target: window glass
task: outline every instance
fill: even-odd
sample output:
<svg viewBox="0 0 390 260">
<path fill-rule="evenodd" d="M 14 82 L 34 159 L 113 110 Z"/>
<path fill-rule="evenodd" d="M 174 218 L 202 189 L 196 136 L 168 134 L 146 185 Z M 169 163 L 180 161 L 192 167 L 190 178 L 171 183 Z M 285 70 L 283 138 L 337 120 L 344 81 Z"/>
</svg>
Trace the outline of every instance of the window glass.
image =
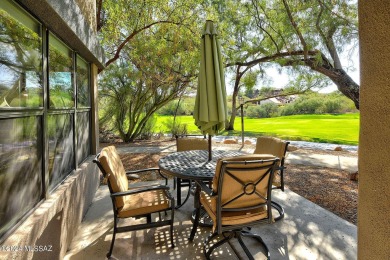
<svg viewBox="0 0 390 260">
<path fill-rule="evenodd" d="M 74 100 L 73 77 L 72 68 L 73 66 L 72 51 L 62 42 L 52 34 L 49 35 L 49 103 L 50 101 L 49 108 L 70 108 L 74 107 Z"/>
<path fill-rule="evenodd" d="M 4 119 L 0 120 L 0 237 L 31 209 L 40 201 L 42 190 L 41 182 L 42 180 L 42 158 L 41 156 L 42 150 L 40 134 L 41 130 L 39 117 L 34 116 L 14 119 Z"/>
<path fill-rule="evenodd" d="M 88 63 L 86 62 L 78 56 L 77 57 L 77 68 L 76 73 L 77 95 L 77 107 L 81 108 L 90 107 L 90 96 L 89 77 L 89 71 L 88 67 L 89 67 Z"/>
<path fill-rule="evenodd" d="M 0 3 L 0 109 L 10 107 L 43 107 L 42 88 L 42 48 L 41 25 L 26 13 L 19 9 L 11 1 L 2 0 Z"/>
<path fill-rule="evenodd" d="M 48 115 L 48 127 L 49 157 L 49 190 L 54 189 L 74 168 L 74 152 L 73 129 L 72 125 L 73 119 L 73 114 L 58 114 L 54 115 Z"/>
<path fill-rule="evenodd" d="M 78 162 L 79 164 L 85 160 L 88 156 L 90 153 L 90 112 L 81 112 L 77 113 L 77 144 L 78 142 L 77 150 L 77 154 Z"/>
</svg>

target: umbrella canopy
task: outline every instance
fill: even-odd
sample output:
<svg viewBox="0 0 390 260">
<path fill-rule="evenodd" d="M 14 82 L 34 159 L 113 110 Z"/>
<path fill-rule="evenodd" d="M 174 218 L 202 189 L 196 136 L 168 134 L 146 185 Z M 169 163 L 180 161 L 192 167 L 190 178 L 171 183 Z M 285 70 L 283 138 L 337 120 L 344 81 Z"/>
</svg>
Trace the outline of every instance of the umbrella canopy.
<svg viewBox="0 0 390 260">
<path fill-rule="evenodd" d="M 220 46 L 215 26 L 213 21 L 207 20 L 202 36 L 201 49 L 201 57 L 197 93 L 195 103 L 194 115 L 195 123 L 202 132 L 204 134 L 214 135 L 224 128 L 227 120 L 227 109 L 226 92 L 224 76 L 224 66 L 222 63 Z M 210 147 L 210 158 L 211 156 L 211 146 Z M 209 138 L 210 142 L 211 145 L 211 137 Z"/>
<path fill-rule="evenodd" d="M 227 109 L 226 92 L 224 76 L 224 68 L 221 56 L 221 50 L 215 25 L 212 20 L 207 20 L 202 35 L 200 68 L 199 72 L 197 93 L 195 103 L 194 115 L 195 123 L 202 132 L 209 135 L 209 160 L 211 160 L 211 135 L 214 135 L 224 128 L 227 120 Z"/>
</svg>

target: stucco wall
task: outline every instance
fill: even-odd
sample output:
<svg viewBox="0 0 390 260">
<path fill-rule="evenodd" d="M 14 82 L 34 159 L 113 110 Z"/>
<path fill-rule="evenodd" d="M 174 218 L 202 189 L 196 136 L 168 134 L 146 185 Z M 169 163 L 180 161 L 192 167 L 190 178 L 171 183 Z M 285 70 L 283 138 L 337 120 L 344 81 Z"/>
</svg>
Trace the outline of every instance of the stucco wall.
<svg viewBox="0 0 390 260">
<path fill-rule="evenodd" d="M 73 238 L 77 231 L 82 219 L 91 203 L 99 184 L 99 173 L 96 165 L 92 163 L 92 156 L 84 163 L 71 175 L 66 179 L 64 183 L 41 204 L 2 244 L 3 248 L 0 252 L 0 259 L 62 259 L 66 252 Z M 39 248 L 40 245 L 43 252 L 37 252 L 29 251 L 28 248 Z M 6 250 L 7 246 L 14 247 Z"/>
<path fill-rule="evenodd" d="M 359 0 L 360 65 L 361 74 L 360 109 L 361 117 L 359 147 L 359 188 L 358 221 L 358 258 L 363 260 L 370 259 L 389 259 L 390 255 L 390 188 L 390 166 L 389 162 L 390 154 L 390 29 L 389 25 L 390 17 L 390 1 L 376 0 Z"/>
</svg>

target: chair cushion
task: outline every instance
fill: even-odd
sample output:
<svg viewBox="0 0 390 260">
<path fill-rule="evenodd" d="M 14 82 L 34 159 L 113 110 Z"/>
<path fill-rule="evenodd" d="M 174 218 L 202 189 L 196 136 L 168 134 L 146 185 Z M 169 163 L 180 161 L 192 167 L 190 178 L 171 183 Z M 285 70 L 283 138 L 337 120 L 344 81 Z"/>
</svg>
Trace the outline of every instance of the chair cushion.
<svg viewBox="0 0 390 260">
<path fill-rule="evenodd" d="M 271 154 L 275 156 L 280 158 L 282 160 L 285 156 L 287 145 L 285 141 L 278 138 L 265 136 L 262 136 L 257 138 L 256 148 L 255 149 L 254 153 L 257 154 Z M 275 172 L 273 181 L 273 185 L 278 187 L 282 184 L 281 183 L 280 177 L 277 170 L 277 172 Z M 277 165 L 280 166 L 280 163 Z"/>
<path fill-rule="evenodd" d="M 99 161 L 107 174 L 109 174 L 108 178 L 112 189 L 114 193 L 119 192 L 128 191 L 128 181 L 125 170 L 123 166 L 122 162 L 114 146 L 109 146 L 104 148 L 103 148 L 101 152 L 99 157 Z M 126 203 L 128 196 L 122 196 L 116 198 L 116 206 L 119 208 L 123 207 Z"/>
<path fill-rule="evenodd" d="M 127 196 L 128 198 L 124 206 L 118 210 L 118 218 L 124 218 L 137 216 L 155 212 L 160 211 L 165 209 L 169 209 L 170 202 L 165 193 L 163 189 L 148 191 Z"/>
<path fill-rule="evenodd" d="M 176 141 L 177 149 L 178 153 L 180 151 L 199 150 L 208 150 L 208 143 L 207 139 L 203 138 L 189 138 L 183 137 L 185 138 L 177 138 Z"/>
<path fill-rule="evenodd" d="M 265 206 L 254 210 L 241 211 L 233 212 L 222 212 L 222 217 L 221 222 L 222 226 L 231 225 L 239 225 L 249 223 L 260 220 L 268 218 L 267 207 Z M 213 221 L 213 232 L 215 232 L 217 223 L 216 203 L 217 197 L 215 196 L 210 196 L 206 193 L 202 191 L 200 196 L 200 200 L 202 205 Z"/>
<path fill-rule="evenodd" d="M 256 149 L 255 147 L 254 154 L 271 154 L 282 159 L 285 155 L 286 146 L 286 142 L 283 140 L 277 138 L 264 136 L 262 136 L 257 138 Z"/>
</svg>

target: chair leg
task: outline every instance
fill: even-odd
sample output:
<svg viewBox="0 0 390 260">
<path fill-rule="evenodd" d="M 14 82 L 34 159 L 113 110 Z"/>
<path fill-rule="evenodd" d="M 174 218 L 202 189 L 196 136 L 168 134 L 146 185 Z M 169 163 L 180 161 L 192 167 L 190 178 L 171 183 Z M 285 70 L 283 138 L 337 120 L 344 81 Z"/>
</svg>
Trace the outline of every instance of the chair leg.
<svg viewBox="0 0 390 260">
<path fill-rule="evenodd" d="M 180 205 L 182 205 L 181 200 L 181 179 L 179 178 L 178 177 L 176 183 L 176 187 L 177 191 L 176 189 L 177 196 L 176 201 L 177 199 L 177 204 L 176 208 L 177 207 Z"/>
<path fill-rule="evenodd" d="M 178 199 L 178 205 L 176 205 L 175 209 L 179 209 L 181 207 L 186 203 L 190 196 L 191 182 L 190 183 L 189 188 L 186 196 L 183 202 L 181 204 L 181 190 L 180 191 L 180 196 L 179 193 L 179 189 L 177 192 L 177 198 L 179 198 L 180 198 L 180 199 Z"/>
<path fill-rule="evenodd" d="M 248 259 L 253 260 L 254 260 L 254 258 L 245 244 L 242 239 L 241 235 L 239 234 L 237 234 L 237 238 L 240 244 L 248 258 Z"/>
<path fill-rule="evenodd" d="M 278 221 L 284 218 L 284 210 L 282 206 L 278 203 L 273 201 L 271 201 L 271 206 L 277 210 L 279 214 L 279 216 L 274 218 L 275 221 Z"/>
<path fill-rule="evenodd" d="M 267 246 L 261 237 L 261 236 L 252 233 L 247 231 L 241 231 L 240 234 L 241 236 L 248 237 L 255 239 L 260 243 L 261 243 L 265 250 L 266 251 L 267 259 L 270 259 L 270 255 L 269 250 Z M 241 242 L 240 243 L 241 245 Z M 244 249 L 245 251 L 245 248 Z"/>
<path fill-rule="evenodd" d="M 172 205 L 171 210 L 171 219 L 170 228 L 171 244 L 171 248 L 174 248 L 175 247 L 174 242 L 173 236 L 173 232 L 174 216 L 174 207 L 175 209 L 174 203 L 175 203 L 173 198 L 171 201 Z"/>
<path fill-rule="evenodd" d="M 116 235 L 117 227 L 117 221 L 118 221 L 115 215 L 114 220 L 114 228 L 113 232 L 112 239 L 109 251 L 106 255 L 108 259 L 109 257 L 110 259 L 110 257 L 112 254 L 113 249 Z"/>
</svg>

